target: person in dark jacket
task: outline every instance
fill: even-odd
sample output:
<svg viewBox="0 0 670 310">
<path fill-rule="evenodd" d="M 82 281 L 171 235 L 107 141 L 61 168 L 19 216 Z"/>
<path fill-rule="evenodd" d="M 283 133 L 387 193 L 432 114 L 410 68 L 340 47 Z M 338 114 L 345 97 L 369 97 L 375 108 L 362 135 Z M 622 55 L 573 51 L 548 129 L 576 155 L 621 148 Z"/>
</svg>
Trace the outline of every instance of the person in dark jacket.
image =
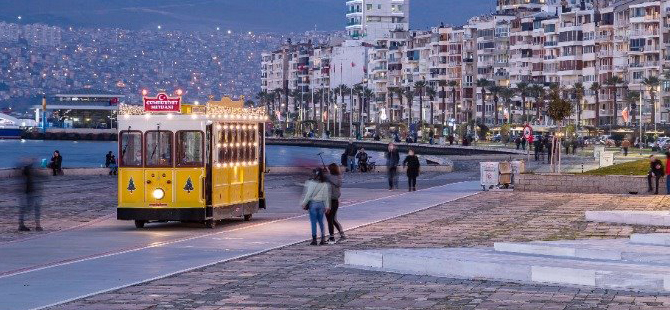
<svg viewBox="0 0 670 310">
<path fill-rule="evenodd" d="M 368 172 L 368 161 L 369 157 L 367 153 L 365 152 L 364 148 L 361 148 L 355 157 L 358 161 L 358 163 L 357 163 L 359 167 L 361 172 Z"/>
<path fill-rule="evenodd" d="M 346 156 L 347 154 L 348 166 L 348 170 L 346 171 L 354 172 L 356 167 L 355 158 L 357 151 L 356 147 L 353 142 L 350 141 L 345 150 Z"/>
<path fill-rule="evenodd" d="M 106 154 L 105 167 L 109 168 L 108 167 L 110 166 L 111 160 L 113 156 L 113 155 L 112 151 L 110 151 Z"/>
<path fill-rule="evenodd" d="M 397 171 L 397 167 L 399 164 L 399 153 L 396 147 L 393 143 L 390 143 L 388 147 L 388 151 L 386 155 L 388 173 L 387 174 L 388 176 L 389 190 L 393 190 L 393 189 L 398 187 Z"/>
<path fill-rule="evenodd" d="M 542 151 L 542 144 L 543 142 L 541 137 L 540 137 L 533 142 L 534 146 L 534 153 L 535 161 L 538 161 L 539 159 L 540 154 Z"/>
<path fill-rule="evenodd" d="M 526 150 L 526 142 L 527 142 L 525 137 L 523 137 L 522 136 L 521 141 L 522 150 Z"/>
<path fill-rule="evenodd" d="M 51 168 L 53 173 L 53 176 L 61 175 L 63 174 L 62 169 L 62 157 L 59 152 L 57 149 L 56 152 L 55 150 L 51 159 L 51 163 L 49 164 L 49 168 Z"/>
<path fill-rule="evenodd" d="M 548 134 L 547 134 L 544 139 L 545 148 L 547 149 L 547 163 L 551 163 L 552 153 L 552 140 L 549 136 Z"/>
<path fill-rule="evenodd" d="M 24 190 L 24 200 L 19 212 L 19 231 L 31 231 L 25 224 L 25 215 L 33 209 L 34 210 L 35 230 L 39 232 L 43 230 L 40 223 L 41 208 L 38 199 L 37 186 L 34 181 L 34 169 L 32 160 L 27 160 L 21 169 L 22 169 L 22 174 L 24 181 L 23 192 Z"/>
<path fill-rule="evenodd" d="M 409 191 L 416 191 L 416 181 L 420 171 L 420 163 L 418 158 L 411 148 L 408 153 L 403 162 L 403 167 L 407 166 L 407 174 L 409 187 Z"/>
<path fill-rule="evenodd" d="M 326 217 L 329 234 L 328 244 L 335 244 L 334 231 L 335 227 L 340 234 L 340 240 L 344 240 L 346 239 L 343 228 L 337 219 L 337 213 L 339 206 L 339 200 L 341 196 L 342 177 L 338 164 L 332 163 L 328 166 L 329 174 L 325 174 L 326 180 L 330 185 L 331 190 L 330 195 L 331 199 L 330 210 L 326 213 Z"/>
<path fill-rule="evenodd" d="M 647 176 L 648 184 L 648 192 L 653 192 L 652 182 L 652 178 L 655 178 L 655 182 L 656 186 L 655 193 L 657 196 L 659 189 L 659 180 L 665 175 L 662 160 L 658 159 L 652 155 L 648 158 L 650 158 L 650 169 Z"/>
</svg>

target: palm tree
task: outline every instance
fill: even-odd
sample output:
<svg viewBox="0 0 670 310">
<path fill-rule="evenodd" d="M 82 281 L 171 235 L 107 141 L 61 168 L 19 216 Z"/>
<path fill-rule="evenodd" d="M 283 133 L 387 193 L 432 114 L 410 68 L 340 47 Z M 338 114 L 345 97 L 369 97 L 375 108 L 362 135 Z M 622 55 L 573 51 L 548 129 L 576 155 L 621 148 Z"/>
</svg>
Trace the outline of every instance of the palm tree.
<svg viewBox="0 0 670 310">
<path fill-rule="evenodd" d="M 660 84 L 660 80 L 658 77 L 654 76 L 650 76 L 650 77 L 645 78 L 642 83 L 644 85 L 649 88 L 649 92 L 651 101 L 651 112 L 652 116 L 651 121 L 652 119 L 652 124 L 656 125 L 656 100 L 655 102 L 656 89 Z"/>
<path fill-rule="evenodd" d="M 493 97 L 494 105 L 494 125 L 498 125 L 498 116 L 499 118 L 498 109 L 498 103 L 499 99 L 498 95 L 502 88 L 500 86 L 496 85 L 492 82 L 488 88 L 489 93 L 490 92 Z"/>
<path fill-rule="evenodd" d="M 275 88 L 273 91 L 274 97 L 273 102 L 272 113 L 273 111 L 273 115 L 277 109 L 280 105 L 281 99 L 281 95 L 283 91 L 281 88 Z"/>
<path fill-rule="evenodd" d="M 611 125 L 618 125 L 618 112 L 617 95 L 618 85 L 622 83 L 623 83 L 623 79 L 620 77 L 615 75 L 615 76 L 610 77 L 606 82 L 606 84 L 610 86 L 613 90 L 613 96 L 614 94 L 613 101 L 613 113 L 612 118 L 610 122 Z"/>
<path fill-rule="evenodd" d="M 581 119 L 582 105 L 584 94 L 584 87 L 582 83 L 578 82 L 573 85 L 573 92 L 577 100 L 577 107 L 576 111 L 577 117 L 576 131 L 578 131 L 581 125 Z"/>
<path fill-rule="evenodd" d="M 260 105 L 266 105 L 267 103 L 268 96 L 268 92 L 263 90 L 264 91 L 261 91 L 256 94 L 256 98 L 258 101 Z"/>
<path fill-rule="evenodd" d="M 476 81 L 476 87 L 480 87 L 481 89 L 482 99 L 481 120 L 481 124 L 485 124 L 485 120 L 486 96 L 486 88 L 490 85 L 490 81 L 484 78 L 481 78 Z"/>
<path fill-rule="evenodd" d="M 595 124 L 596 128 L 600 126 L 600 109 L 599 94 L 601 87 L 599 83 L 595 82 L 590 86 L 590 90 L 594 92 L 595 100 L 595 106 L 596 104 L 595 111 Z"/>
<path fill-rule="evenodd" d="M 405 94 L 405 90 L 401 87 L 393 87 L 394 94 L 395 93 L 398 97 L 398 98 L 400 101 L 399 105 L 400 109 L 399 113 L 400 121 L 404 120 L 403 119 L 404 111 L 404 106 L 403 101 Z"/>
<path fill-rule="evenodd" d="M 448 86 L 452 87 L 451 88 L 452 98 L 452 106 L 453 112 L 452 116 L 455 120 L 457 117 L 457 109 L 456 96 L 457 92 L 456 91 L 456 87 L 458 86 L 458 82 L 454 80 L 452 80 L 448 82 Z M 445 114 L 446 116 L 446 111 Z"/>
<path fill-rule="evenodd" d="M 362 123 L 362 107 L 363 105 L 362 101 L 363 101 L 362 97 L 364 92 L 364 88 L 362 84 L 359 84 L 354 86 L 353 90 L 354 96 L 355 94 L 358 100 L 358 105 L 357 110 L 358 108 L 358 116 L 357 118 L 359 123 L 359 127 Z"/>
<path fill-rule="evenodd" d="M 433 125 L 434 121 L 434 104 L 433 102 L 437 94 L 434 88 L 433 88 L 429 86 L 426 89 L 426 94 L 429 98 L 430 102 L 430 120 L 429 124 L 432 125 Z"/>
<path fill-rule="evenodd" d="M 415 91 L 415 95 L 418 95 L 419 99 L 420 107 L 420 123 L 419 127 L 421 128 L 422 127 L 424 122 L 423 115 L 423 96 L 426 90 L 425 91 L 426 86 L 426 82 L 424 81 L 416 81 L 414 85 Z"/>
<path fill-rule="evenodd" d="M 446 125 L 447 121 L 447 117 L 446 96 L 446 92 L 445 88 L 448 84 L 446 80 L 439 80 L 438 84 L 440 88 L 441 106 L 442 114 L 443 112 L 442 123 L 444 125 Z"/>
<path fill-rule="evenodd" d="M 413 91 L 408 88 L 402 93 L 404 94 L 408 104 L 408 126 L 411 125 L 412 121 L 412 108 L 414 96 L 414 91 Z"/>
<path fill-rule="evenodd" d="M 511 88 L 507 87 L 501 87 L 501 88 L 500 92 L 499 90 L 500 96 L 503 100 L 508 112 L 508 117 L 507 122 L 511 124 L 512 113 L 511 110 L 511 99 L 514 97 L 515 93 Z"/>
<path fill-rule="evenodd" d="M 389 120 L 391 123 L 394 122 L 393 103 L 394 95 L 397 94 L 397 88 L 399 87 L 394 87 L 392 86 L 387 88 L 387 92 L 390 100 L 388 110 L 389 108 Z"/>
<path fill-rule="evenodd" d="M 539 84 L 533 84 L 526 87 L 526 91 L 527 95 L 536 99 L 532 105 L 536 110 L 535 121 L 539 121 L 540 116 L 540 112 L 545 95 L 545 91 L 543 85 Z"/>
<path fill-rule="evenodd" d="M 634 111 L 635 109 L 631 108 L 639 101 L 640 93 L 641 92 L 635 91 L 631 91 L 627 93 L 627 100 L 629 104 L 629 106 L 631 106 L 630 112 L 631 118 L 631 123 L 634 123 L 636 120 L 636 114 Z"/>
<path fill-rule="evenodd" d="M 366 87 L 364 87 L 363 92 L 364 99 L 363 103 L 362 110 L 366 111 L 366 114 L 368 122 L 370 121 L 370 112 L 371 106 L 370 102 L 371 102 L 376 99 L 375 98 L 375 93 L 370 88 Z M 363 122 L 363 118 L 361 115 L 361 122 Z"/>
<path fill-rule="evenodd" d="M 526 107 L 526 97 L 528 94 L 528 90 L 529 86 L 528 83 L 524 82 L 518 82 L 516 86 L 517 93 L 521 96 L 522 102 L 522 122 L 527 122 Z"/>
</svg>

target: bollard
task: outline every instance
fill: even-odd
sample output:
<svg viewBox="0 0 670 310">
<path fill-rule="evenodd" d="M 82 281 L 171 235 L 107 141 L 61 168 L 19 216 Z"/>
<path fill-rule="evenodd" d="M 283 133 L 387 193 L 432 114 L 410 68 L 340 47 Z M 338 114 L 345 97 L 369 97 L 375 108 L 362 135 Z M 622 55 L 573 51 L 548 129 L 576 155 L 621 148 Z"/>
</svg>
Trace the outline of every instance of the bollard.
<svg viewBox="0 0 670 310">
<path fill-rule="evenodd" d="M 581 173 L 584 173 L 584 164 L 582 161 L 581 166 Z"/>
</svg>

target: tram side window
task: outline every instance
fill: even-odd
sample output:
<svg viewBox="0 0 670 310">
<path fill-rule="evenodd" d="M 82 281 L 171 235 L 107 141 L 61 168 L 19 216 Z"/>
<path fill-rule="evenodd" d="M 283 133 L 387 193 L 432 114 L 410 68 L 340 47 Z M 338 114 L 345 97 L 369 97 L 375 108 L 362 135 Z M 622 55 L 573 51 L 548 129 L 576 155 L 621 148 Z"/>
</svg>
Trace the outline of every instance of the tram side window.
<svg viewBox="0 0 670 310">
<path fill-rule="evenodd" d="M 145 162 L 147 167 L 172 167 L 172 148 L 173 150 L 172 132 L 168 131 L 147 131 L 145 137 Z"/>
<path fill-rule="evenodd" d="M 198 167 L 203 165 L 203 133 L 200 131 L 179 131 L 177 134 L 177 166 L 183 166 Z"/>
<path fill-rule="evenodd" d="M 227 144 L 227 127 L 225 127 L 220 124 L 217 126 L 218 138 L 218 154 L 217 163 L 222 163 L 226 162 L 226 158 L 228 155 L 228 151 L 229 149 L 226 144 Z"/>
<path fill-rule="evenodd" d="M 122 131 L 120 134 L 121 147 L 120 152 L 121 153 L 120 160 L 120 166 L 127 167 L 142 167 L 142 135 L 140 131 L 135 132 L 129 131 Z"/>
<path fill-rule="evenodd" d="M 250 125 L 249 134 L 249 144 L 250 144 L 249 148 L 250 152 L 250 160 L 252 161 L 256 161 L 256 152 L 257 148 L 256 143 L 256 130 L 255 125 Z"/>
</svg>

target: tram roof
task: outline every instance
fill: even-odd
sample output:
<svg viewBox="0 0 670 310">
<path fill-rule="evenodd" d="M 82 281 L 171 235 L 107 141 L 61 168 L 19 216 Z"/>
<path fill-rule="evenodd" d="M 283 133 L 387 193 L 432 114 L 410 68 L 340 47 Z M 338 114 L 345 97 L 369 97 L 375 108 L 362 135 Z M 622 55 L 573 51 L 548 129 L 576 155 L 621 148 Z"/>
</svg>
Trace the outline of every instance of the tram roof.
<svg viewBox="0 0 670 310">
<path fill-rule="evenodd" d="M 192 103 L 185 103 L 181 104 L 181 111 L 178 113 L 152 112 L 146 112 L 143 105 L 135 105 L 119 104 L 119 115 L 125 115 L 129 116 L 136 115 L 144 115 L 167 116 L 172 117 L 178 115 L 191 115 L 189 116 L 203 115 L 207 119 L 258 121 L 263 121 L 267 120 L 266 112 L 264 107 L 244 107 L 244 96 L 237 100 L 233 100 L 228 97 L 224 97 L 219 101 L 208 101 L 205 105 L 201 105 Z"/>
</svg>

